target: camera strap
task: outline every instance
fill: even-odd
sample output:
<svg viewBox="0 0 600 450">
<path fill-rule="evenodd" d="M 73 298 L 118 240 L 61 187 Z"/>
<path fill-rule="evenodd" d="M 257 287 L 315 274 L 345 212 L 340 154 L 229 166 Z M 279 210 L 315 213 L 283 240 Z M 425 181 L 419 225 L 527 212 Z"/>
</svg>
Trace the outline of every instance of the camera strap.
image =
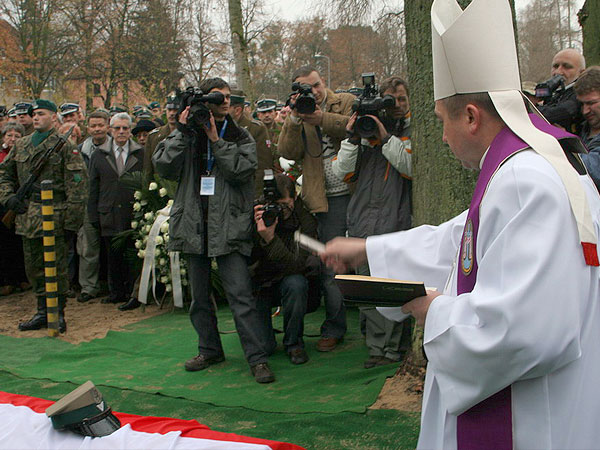
<svg viewBox="0 0 600 450">
<path fill-rule="evenodd" d="M 304 126 L 302 126 L 302 129 L 301 134 L 305 153 L 314 158 L 317 158 L 323 155 L 324 151 L 323 146 L 323 139 L 321 130 L 319 126 L 315 126 L 316 131 L 317 135 L 321 148 L 321 150 L 319 154 L 315 155 L 311 154 L 308 148 L 308 146 L 306 134 Z"/>
<path fill-rule="evenodd" d="M 211 144 L 210 138 L 209 140 L 208 138 L 207 147 L 207 174 L 210 175 L 212 171 L 212 169 L 214 165 L 214 157 L 212 153 Z M 228 122 L 226 118 L 225 120 L 222 127 L 220 132 L 219 133 L 219 138 L 223 138 Z"/>
</svg>

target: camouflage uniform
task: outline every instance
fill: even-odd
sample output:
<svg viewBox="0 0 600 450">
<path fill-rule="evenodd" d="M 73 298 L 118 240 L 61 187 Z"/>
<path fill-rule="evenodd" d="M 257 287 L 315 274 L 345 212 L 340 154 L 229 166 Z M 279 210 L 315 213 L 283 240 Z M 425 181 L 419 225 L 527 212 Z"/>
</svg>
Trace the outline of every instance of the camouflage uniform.
<svg viewBox="0 0 600 450">
<path fill-rule="evenodd" d="M 45 279 L 44 275 L 42 215 L 39 183 L 44 180 L 53 180 L 54 211 L 59 307 L 62 317 L 68 288 L 67 267 L 67 248 L 64 238 L 64 230 L 76 232 L 82 226 L 87 198 L 88 186 L 87 172 L 81 155 L 71 143 L 67 142 L 58 154 L 54 153 L 44 167 L 38 180 L 37 187 L 29 198 L 27 212 L 16 216 L 15 225 L 17 234 L 23 236 L 23 244 L 26 272 L 35 294 L 38 298 L 38 313 L 45 312 Z M 19 139 L 11 152 L 0 166 L 0 203 L 5 203 L 29 177 L 32 163 L 47 149 L 57 144 L 58 136 L 56 130 L 52 129 L 48 137 L 35 148 L 33 144 L 31 135 Z"/>
</svg>

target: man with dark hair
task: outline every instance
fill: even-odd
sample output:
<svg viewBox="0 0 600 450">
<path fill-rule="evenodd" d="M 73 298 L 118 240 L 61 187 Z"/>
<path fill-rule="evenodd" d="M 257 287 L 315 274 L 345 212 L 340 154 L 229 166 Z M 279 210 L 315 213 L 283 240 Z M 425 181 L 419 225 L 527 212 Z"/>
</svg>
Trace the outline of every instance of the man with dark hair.
<svg viewBox="0 0 600 450">
<path fill-rule="evenodd" d="M 54 147 L 59 139 L 54 123 L 56 119 L 57 107 L 52 101 L 39 99 L 29 106 L 34 130 L 33 133 L 18 140 L 10 154 L 0 165 L 0 202 L 17 213 L 15 224 L 17 234 L 23 236 L 23 248 L 26 271 L 37 300 L 37 311 L 31 319 L 19 324 L 19 330 L 23 331 L 39 329 L 47 327 L 47 317 L 44 263 L 44 249 L 41 210 L 41 197 L 39 185 L 27 200 L 22 201 L 16 195 L 19 186 L 27 180 L 34 162 L 48 149 Z M 58 293 L 59 332 L 66 332 L 66 324 L 64 312 L 68 287 L 67 262 L 67 246 L 64 238 L 65 230 L 77 232 L 82 224 L 87 193 L 87 175 L 81 155 L 68 141 L 57 154 L 53 154 L 44 166 L 38 181 L 53 180 L 54 225 L 55 229 Z"/>
<path fill-rule="evenodd" d="M 190 114 L 190 107 L 184 105 L 187 99 L 183 98 L 177 120 L 177 128 L 156 149 L 153 160 L 157 173 L 164 178 L 179 181 L 169 223 L 170 236 L 169 251 L 181 251 L 187 262 L 192 299 L 190 319 L 198 335 L 198 355 L 184 363 L 187 371 L 200 371 L 223 361 L 225 357 L 217 325 L 216 311 L 209 295 L 211 259 L 216 258 L 219 272 L 244 353 L 256 381 L 260 383 L 271 383 L 276 379 L 268 364 L 264 344 L 264 335 L 253 295 L 247 261 L 252 249 L 252 209 L 254 194 L 254 180 L 257 164 L 256 145 L 248 131 L 238 125 L 229 114 L 230 98 L 230 86 L 219 77 L 202 82 L 200 89 L 205 93 L 219 93 L 224 96 L 221 104 L 207 104 L 210 111 L 208 123 Z"/>
<path fill-rule="evenodd" d="M 345 93 L 336 94 L 327 88 L 318 72 L 312 66 L 302 66 L 294 73 L 292 81 L 310 85 L 316 105 L 314 113 L 304 114 L 299 112 L 293 106 L 285 121 L 278 141 L 278 151 L 285 158 L 299 162 L 303 168 L 302 199 L 310 212 L 316 214 L 319 226 L 319 239 L 325 243 L 337 236 L 344 236 L 347 230 L 346 217 L 350 194 L 349 186 L 335 176 L 332 170 L 332 162 L 336 158 L 342 140 L 346 138 L 346 125 L 350 117 L 355 96 Z M 322 278 L 325 295 L 326 318 L 321 328 L 321 338 L 317 344 L 317 351 L 331 351 L 341 342 L 346 331 L 346 314 L 343 298 L 334 280 L 332 271 L 326 269 Z M 291 100 L 295 102 L 296 97 Z"/>
<path fill-rule="evenodd" d="M 100 231 L 90 223 L 89 215 L 86 209 L 84 222 L 78 233 L 77 248 L 79 256 L 79 283 L 82 289 L 77 298 L 78 302 L 84 303 L 98 296 L 101 290 L 99 281 L 100 269 Z M 111 140 L 108 134 L 110 117 L 107 112 L 96 110 L 89 115 L 87 129 L 88 138 L 80 146 L 80 152 L 89 171 L 90 159 L 97 150 L 108 152 L 111 147 Z"/>
<path fill-rule="evenodd" d="M 259 310 L 265 323 L 267 348 L 271 352 L 275 350 L 276 343 L 271 321 L 271 307 L 281 304 L 283 312 L 284 326 L 283 346 L 292 364 L 304 364 L 309 358 L 305 350 L 303 340 L 304 320 L 309 300 L 309 286 L 308 273 L 319 265 L 319 261 L 303 249 L 299 249 L 294 239 L 294 233 L 298 231 L 313 238 L 317 238 L 317 226 L 315 218 L 305 209 L 301 199 L 297 198 L 294 181 L 282 174 L 276 174 L 275 179 L 279 196 L 276 202 L 282 209 L 282 213 L 268 227 L 263 219 L 264 209 L 264 200 L 254 207 L 254 218 L 256 226 L 256 236 L 252 259 L 257 262 L 253 268 L 253 284 L 257 293 L 257 299 Z M 320 294 L 317 287 L 316 298 Z"/>
<path fill-rule="evenodd" d="M 379 89 L 381 96 L 392 96 L 395 101 L 394 106 L 386 109 L 381 119 L 375 115 L 369 116 L 377 125 L 376 135 L 361 139 L 355 130 L 356 112 L 347 124 L 347 131 L 351 137 L 343 141 L 337 159 L 332 162 L 332 169 L 339 179 L 347 181 L 356 181 L 354 192 L 348 207 L 348 235 L 360 238 L 408 229 L 411 225 L 412 158 L 408 91 L 406 82 L 401 77 L 391 77 L 382 82 Z M 398 362 L 404 352 L 410 348 L 410 322 L 398 323 L 385 318 L 373 307 L 360 307 L 361 315 L 365 322 L 366 343 L 369 350 L 369 356 L 363 367 L 368 368 Z M 367 265 L 358 268 L 357 272 L 361 275 L 370 275 Z"/>
<path fill-rule="evenodd" d="M 600 190 L 600 66 L 592 66 L 585 71 L 575 83 L 574 89 L 578 100 L 582 106 L 582 113 L 585 120 L 580 135 L 589 152 L 590 153 L 581 155 L 590 175 Z"/>
<path fill-rule="evenodd" d="M 511 8 L 506 0 L 473 0 L 464 12 L 455 0 L 434 0 L 431 10 L 435 113 L 443 125 L 442 138 L 465 168 L 480 170 L 469 209 L 446 223 L 360 239 L 337 239 L 328 244 L 322 258 L 339 270 L 368 261 L 373 276 L 418 281 L 436 288 L 398 308 L 380 308 L 381 314 L 401 320 L 411 314 L 424 329 L 424 350 L 428 358 L 418 449 L 464 449 L 595 448 L 599 440 L 600 393 L 597 388 L 597 374 L 600 370 L 600 302 L 600 265 L 597 242 L 600 229 L 600 198 L 591 178 L 581 172 L 581 161 L 574 155 L 564 155 L 582 146 L 576 137 L 527 112 L 522 96 Z M 474 98 L 488 95 L 498 114 L 490 114 Z M 447 106 L 458 93 L 465 105 L 452 113 Z"/>
</svg>

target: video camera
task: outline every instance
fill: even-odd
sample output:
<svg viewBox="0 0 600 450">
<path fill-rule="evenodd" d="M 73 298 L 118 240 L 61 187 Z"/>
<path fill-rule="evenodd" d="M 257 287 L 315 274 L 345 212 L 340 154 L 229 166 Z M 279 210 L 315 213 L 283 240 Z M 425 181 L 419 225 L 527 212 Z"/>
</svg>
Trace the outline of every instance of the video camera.
<svg viewBox="0 0 600 450">
<path fill-rule="evenodd" d="M 315 112 L 316 108 L 316 100 L 312 92 L 312 88 L 309 84 L 294 82 L 292 85 L 292 93 L 286 102 L 286 106 L 290 106 L 292 109 L 296 109 L 297 112 L 303 114 L 311 114 Z M 295 102 L 291 102 L 291 97 L 296 94 L 299 94 L 296 98 Z"/>
<path fill-rule="evenodd" d="M 555 91 L 561 87 L 564 89 L 565 85 L 564 83 L 565 79 L 562 75 L 558 74 L 543 82 L 536 85 L 535 90 L 535 96 L 538 98 L 544 99 L 545 101 L 550 99 L 553 95 Z"/>
<path fill-rule="evenodd" d="M 220 92 L 214 92 L 206 94 L 198 88 L 190 86 L 185 91 L 177 90 L 176 93 L 176 97 L 180 98 L 180 107 L 178 115 L 187 107 L 190 106 L 190 112 L 188 118 L 188 125 L 194 129 L 200 129 L 202 125 L 208 125 L 210 122 L 210 110 L 206 104 L 209 103 L 217 105 L 224 103 L 225 99 L 224 95 Z"/>
<path fill-rule="evenodd" d="M 369 138 L 375 136 L 378 128 L 377 124 L 373 118 L 367 116 L 371 115 L 386 120 L 384 108 L 393 108 L 396 104 L 396 99 L 391 95 L 385 95 L 383 98 L 379 96 L 377 85 L 375 83 L 375 73 L 362 73 L 362 79 L 364 87 L 363 92 L 354 102 L 351 109 L 358 114 L 354 129 L 361 138 Z"/>
<path fill-rule="evenodd" d="M 274 223 L 277 218 L 282 219 L 283 209 L 276 201 L 282 197 L 275 180 L 273 170 L 269 169 L 264 169 L 263 186 L 263 196 L 264 206 L 262 207 L 263 213 L 262 219 L 266 227 L 270 227 Z"/>
</svg>

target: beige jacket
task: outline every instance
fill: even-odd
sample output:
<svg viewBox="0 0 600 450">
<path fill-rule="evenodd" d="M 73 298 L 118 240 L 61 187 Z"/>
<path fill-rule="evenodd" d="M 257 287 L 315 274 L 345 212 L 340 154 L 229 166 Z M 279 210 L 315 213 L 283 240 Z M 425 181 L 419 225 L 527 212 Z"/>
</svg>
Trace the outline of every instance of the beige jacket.
<svg viewBox="0 0 600 450">
<path fill-rule="evenodd" d="M 304 123 L 295 124 L 288 116 L 280 133 L 278 144 L 278 151 L 285 158 L 300 162 L 303 168 L 302 199 L 309 210 L 313 213 L 328 211 L 328 203 L 325 192 L 325 178 L 322 157 L 322 145 L 319 139 L 315 126 Z M 346 138 L 346 125 L 352 113 L 352 104 L 356 98 L 352 94 L 344 93 L 337 94 L 327 89 L 326 109 L 323 113 L 323 119 L 321 128 L 322 134 L 327 135 L 331 138 L 336 151 L 339 151 L 341 141 Z M 307 148 L 305 151 L 302 135 L 303 127 L 306 135 Z"/>
</svg>

